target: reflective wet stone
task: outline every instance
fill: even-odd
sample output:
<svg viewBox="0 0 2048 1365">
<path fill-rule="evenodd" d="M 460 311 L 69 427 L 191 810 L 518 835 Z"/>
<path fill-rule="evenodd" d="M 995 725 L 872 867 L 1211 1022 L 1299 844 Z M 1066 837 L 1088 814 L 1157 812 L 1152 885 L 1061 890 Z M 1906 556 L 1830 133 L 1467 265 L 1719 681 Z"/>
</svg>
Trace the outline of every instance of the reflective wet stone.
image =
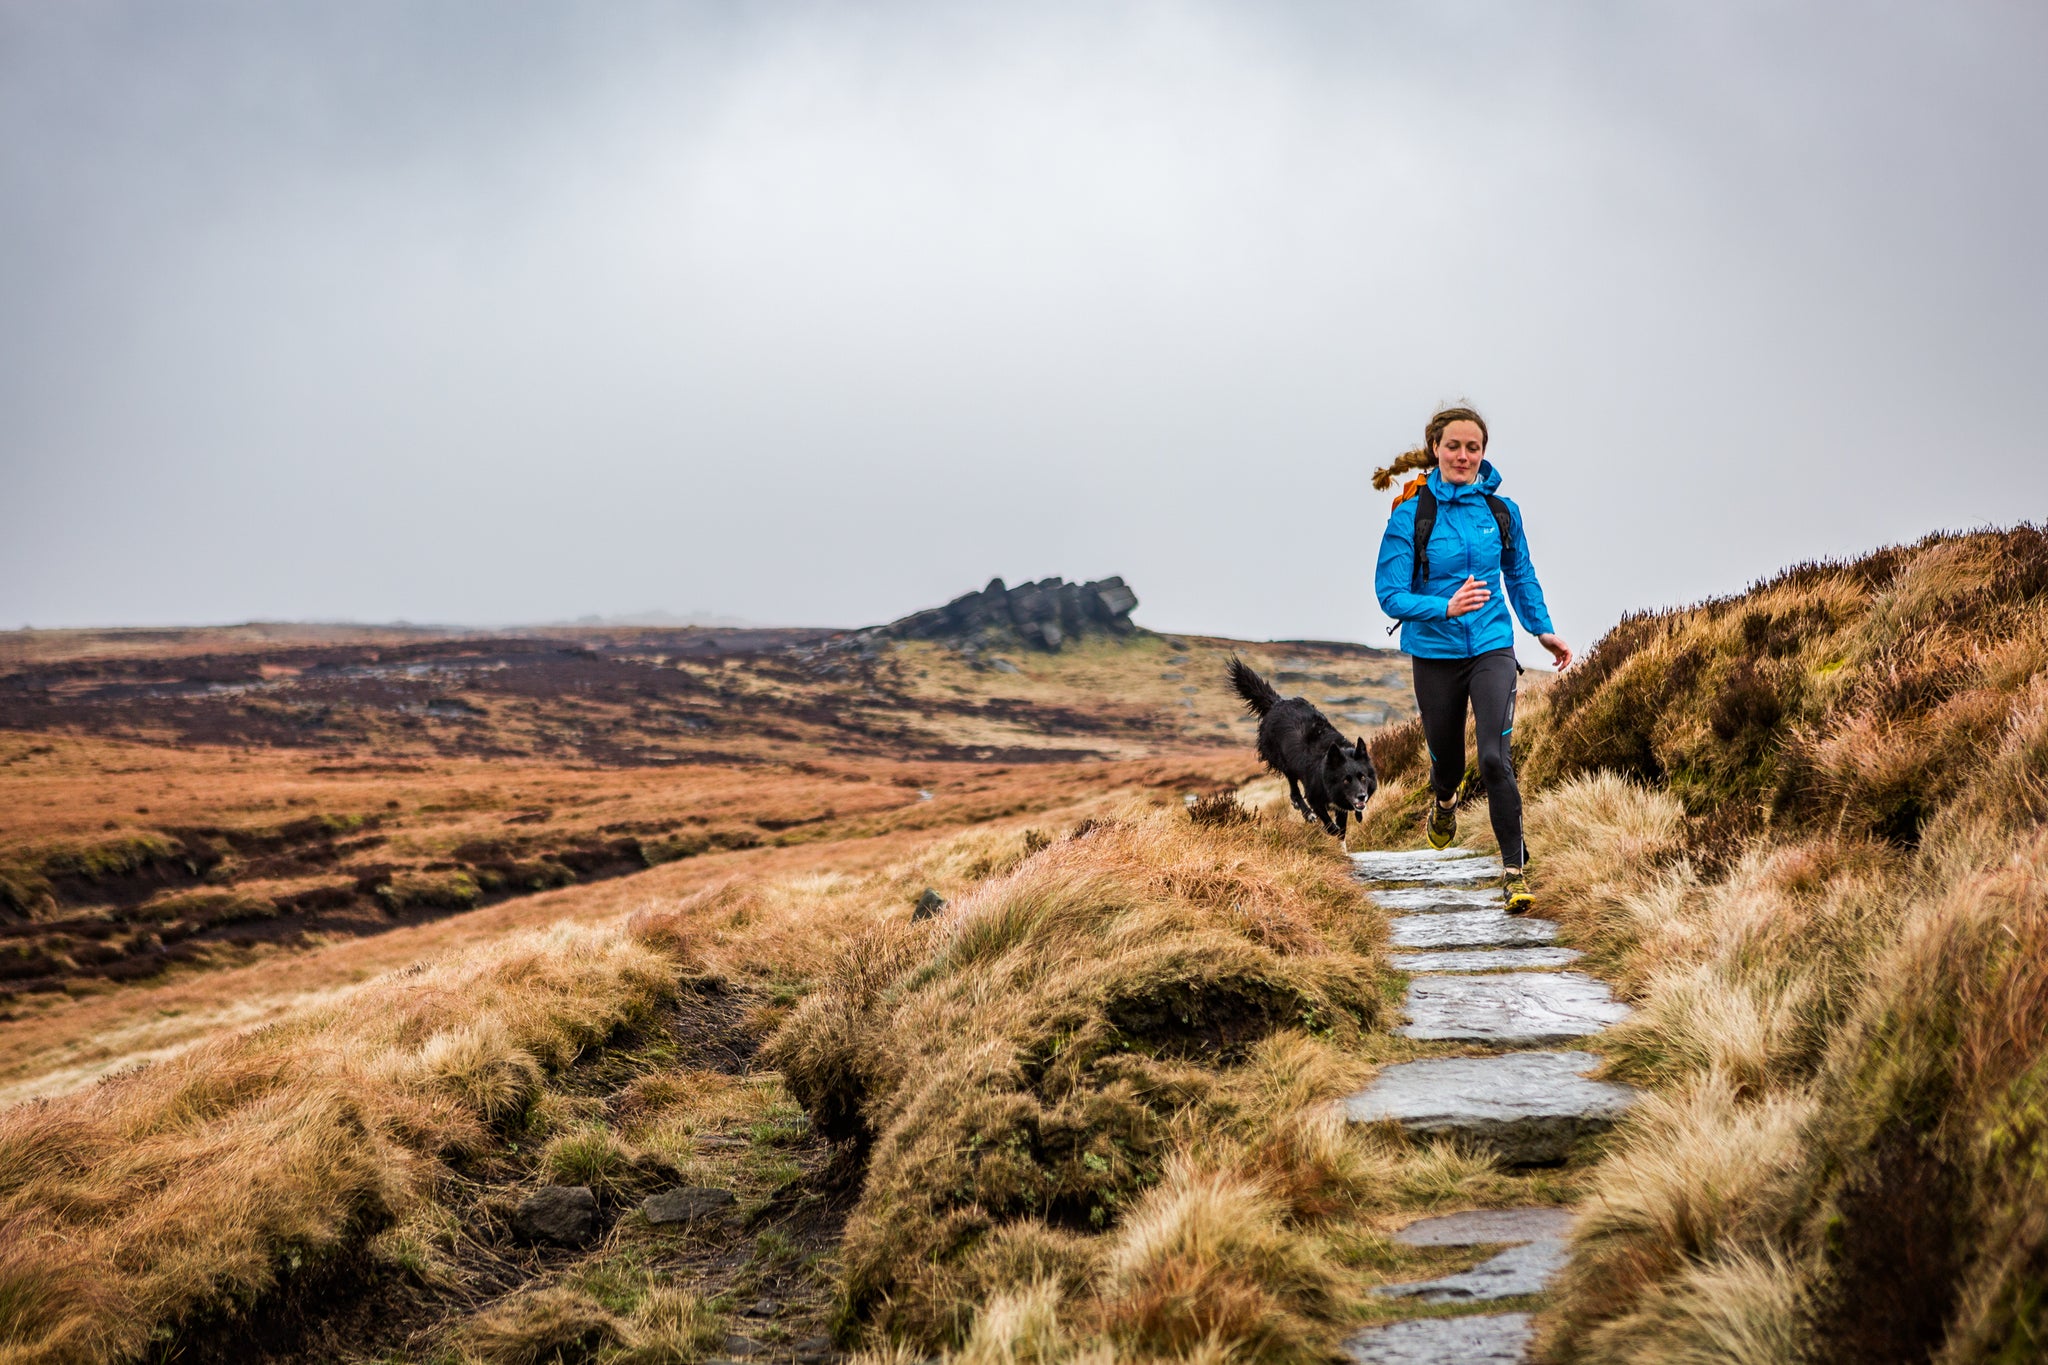
<svg viewBox="0 0 2048 1365">
<path fill-rule="evenodd" d="M 1516 1365 L 1524 1359 L 1535 1332 L 1530 1314 L 1514 1313 L 1406 1320 L 1367 1329 L 1344 1341 L 1342 1351 L 1358 1365 Z"/>
<path fill-rule="evenodd" d="M 1453 848 L 1440 851 L 1428 850 L 1396 853 L 1366 852 L 1351 854 L 1354 874 L 1363 880 L 1379 882 L 1426 882 L 1447 885 L 1467 884 L 1500 879 L 1503 869 L 1497 858 L 1476 856 L 1468 850 Z"/>
<path fill-rule="evenodd" d="M 1417 1039 L 1536 1045 L 1568 1041 L 1598 1033 L 1627 1017 L 1631 1008 L 1613 999 L 1605 983 L 1580 972 L 1522 972 L 1475 976 L 1419 976 L 1410 981 L 1405 1005 L 1410 1021 L 1398 1031 L 1404 1036 Z"/>
<path fill-rule="evenodd" d="M 1378 1287 L 1374 1292 L 1382 1296 L 1412 1299 L 1423 1302 L 1472 1302 L 1516 1298 L 1541 1293 L 1568 1261 L 1568 1250 L 1561 1240 L 1545 1239 L 1514 1246 L 1466 1271 L 1427 1281 Z"/>
<path fill-rule="evenodd" d="M 1457 912 L 1400 916 L 1391 920 L 1391 945 L 1408 949 L 1501 947 L 1549 944 L 1557 935 L 1556 923 L 1547 919 L 1511 916 L 1500 910 L 1473 910 Z"/>
<path fill-rule="evenodd" d="M 1582 955 L 1576 950 L 1560 947 L 1525 947 L 1521 948 L 1491 949 L 1396 954 L 1389 959 L 1396 970 L 1414 973 L 1433 972 L 1498 972 L 1567 966 Z"/>
<path fill-rule="evenodd" d="M 1425 913 L 1492 908 L 1500 908 L 1504 903 L 1499 889 L 1430 886 L 1372 890 L 1368 894 L 1373 902 L 1385 909 L 1407 913 Z"/>
<path fill-rule="evenodd" d="M 1571 1210 L 1557 1207 L 1526 1207 L 1522 1208 L 1471 1210 L 1417 1220 L 1394 1233 L 1393 1242 L 1409 1246 L 1467 1246 L 1516 1243 L 1564 1239 L 1575 1216 Z"/>
<path fill-rule="evenodd" d="M 1628 1087 L 1585 1077 L 1600 1061 L 1591 1052 L 1514 1052 L 1490 1057 L 1432 1059 L 1385 1067 L 1370 1085 L 1345 1101 L 1346 1114 L 1354 1122 L 1393 1122 L 1418 1138 L 1455 1137 L 1491 1150 L 1508 1164 L 1538 1164 L 1561 1161 L 1577 1139 L 1606 1129 L 1625 1112 L 1635 1093 Z"/>
</svg>

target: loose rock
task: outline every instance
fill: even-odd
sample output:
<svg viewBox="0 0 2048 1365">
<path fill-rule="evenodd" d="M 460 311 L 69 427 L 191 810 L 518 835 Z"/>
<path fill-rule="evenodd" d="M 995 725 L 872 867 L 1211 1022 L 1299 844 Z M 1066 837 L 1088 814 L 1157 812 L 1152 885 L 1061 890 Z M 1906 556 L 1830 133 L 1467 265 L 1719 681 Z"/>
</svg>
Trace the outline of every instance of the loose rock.
<svg viewBox="0 0 2048 1365">
<path fill-rule="evenodd" d="M 685 1187 L 652 1194 L 642 1202 L 641 1211 L 649 1222 L 659 1225 L 689 1222 L 722 1212 L 736 1204 L 736 1197 L 731 1190 L 705 1187 Z"/>
<path fill-rule="evenodd" d="M 948 903 L 934 888 L 926 887 L 914 903 L 912 917 L 913 921 L 920 921 L 934 917 L 944 909 Z"/>
<path fill-rule="evenodd" d="M 588 1186 L 546 1186 L 526 1197 L 515 1210 L 512 1221 L 515 1232 L 525 1240 L 550 1242 L 577 1248 L 589 1242 L 596 1232 L 597 1203 L 593 1192 Z"/>
</svg>

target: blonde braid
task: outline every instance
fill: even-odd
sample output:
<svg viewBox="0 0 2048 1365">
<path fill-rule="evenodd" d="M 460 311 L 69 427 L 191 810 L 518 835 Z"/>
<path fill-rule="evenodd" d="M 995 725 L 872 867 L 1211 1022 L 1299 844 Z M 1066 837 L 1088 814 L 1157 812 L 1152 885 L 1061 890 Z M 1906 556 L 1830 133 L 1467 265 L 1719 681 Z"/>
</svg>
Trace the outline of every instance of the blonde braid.
<svg viewBox="0 0 2048 1365">
<path fill-rule="evenodd" d="M 1386 467 L 1375 470 L 1372 476 L 1372 485 L 1376 490 L 1385 491 L 1390 487 L 1394 478 L 1403 473 L 1433 468 L 1436 464 L 1435 457 L 1426 447 L 1418 447 L 1403 453 Z"/>
</svg>

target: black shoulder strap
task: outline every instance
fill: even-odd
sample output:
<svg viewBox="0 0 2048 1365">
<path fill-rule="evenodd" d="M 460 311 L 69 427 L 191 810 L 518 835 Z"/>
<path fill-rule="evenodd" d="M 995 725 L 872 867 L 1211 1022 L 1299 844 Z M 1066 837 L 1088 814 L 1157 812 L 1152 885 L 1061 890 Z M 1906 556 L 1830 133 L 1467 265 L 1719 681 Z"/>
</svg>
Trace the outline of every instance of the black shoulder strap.
<svg viewBox="0 0 2048 1365">
<path fill-rule="evenodd" d="M 1438 504 L 1432 490 L 1426 485 L 1415 496 L 1416 508 L 1412 531 L 1413 565 L 1411 589 L 1420 593 L 1427 580 L 1427 549 L 1437 516 Z"/>
<path fill-rule="evenodd" d="M 1497 524 L 1500 540 L 1502 564 L 1504 568 L 1509 565 L 1515 552 L 1512 513 L 1504 500 L 1493 494 L 1485 494 L 1486 501 Z"/>
</svg>

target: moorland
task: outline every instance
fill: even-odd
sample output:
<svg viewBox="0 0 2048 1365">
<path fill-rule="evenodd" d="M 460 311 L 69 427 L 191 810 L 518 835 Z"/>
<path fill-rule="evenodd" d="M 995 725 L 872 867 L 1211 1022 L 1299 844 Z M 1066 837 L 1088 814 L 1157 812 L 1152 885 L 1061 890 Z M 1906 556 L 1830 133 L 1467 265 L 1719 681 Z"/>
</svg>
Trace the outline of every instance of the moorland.
<svg viewBox="0 0 2048 1365">
<path fill-rule="evenodd" d="M 1399 697 L 1399 661 L 1352 646 L 1255 645 L 1138 633 L 992 663 L 932 642 L 780 640 L 702 654 L 670 636 L 546 637 L 568 686 L 520 683 L 522 646 L 471 638 L 319 641 L 377 673 L 338 680 L 287 642 L 26 641 L 1 734 L 11 924 L 26 947 L 4 1022 L 12 1104 L 0 1128 L 0 1360 L 819 1361 L 854 1352 L 865 1365 L 1321 1360 L 1388 1307 L 1374 1286 L 1472 1263 L 1466 1250 L 1403 1246 L 1390 1233 L 1419 1212 L 1551 1203 L 1576 1208 L 1570 1268 L 1538 1309 L 1546 1360 L 1610 1362 L 1996 1362 L 2040 1359 L 2048 1330 L 2048 534 L 2026 527 L 1929 539 L 1787 571 L 1732 597 L 1629 617 L 1555 682 L 1532 676 L 1516 729 L 1540 908 L 1636 1013 L 1599 1040 L 1607 1074 L 1644 1089 L 1627 1119 L 1556 1166 L 1504 1169 L 1484 1152 L 1345 1121 L 1333 1103 L 1387 1063 L 1459 1049 L 1397 1035 L 1404 979 L 1338 845 L 1290 814 L 1215 675 L 1229 648 L 1313 697 Z M 1391 712 L 1369 737 L 1383 782 L 1353 847 L 1413 847 L 1422 793 L 1418 727 Z M 567 1244 L 522 1234 L 523 1200 L 557 1183 L 595 1192 L 590 1235 Z M 217 894 L 271 907 L 170 942 L 144 913 Z M 657 1222 L 645 1197 L 693 1190 L 702 1214 Z M 317 886 L 351 898 L 326 910 L 292 899 Z"/>
</svg>

